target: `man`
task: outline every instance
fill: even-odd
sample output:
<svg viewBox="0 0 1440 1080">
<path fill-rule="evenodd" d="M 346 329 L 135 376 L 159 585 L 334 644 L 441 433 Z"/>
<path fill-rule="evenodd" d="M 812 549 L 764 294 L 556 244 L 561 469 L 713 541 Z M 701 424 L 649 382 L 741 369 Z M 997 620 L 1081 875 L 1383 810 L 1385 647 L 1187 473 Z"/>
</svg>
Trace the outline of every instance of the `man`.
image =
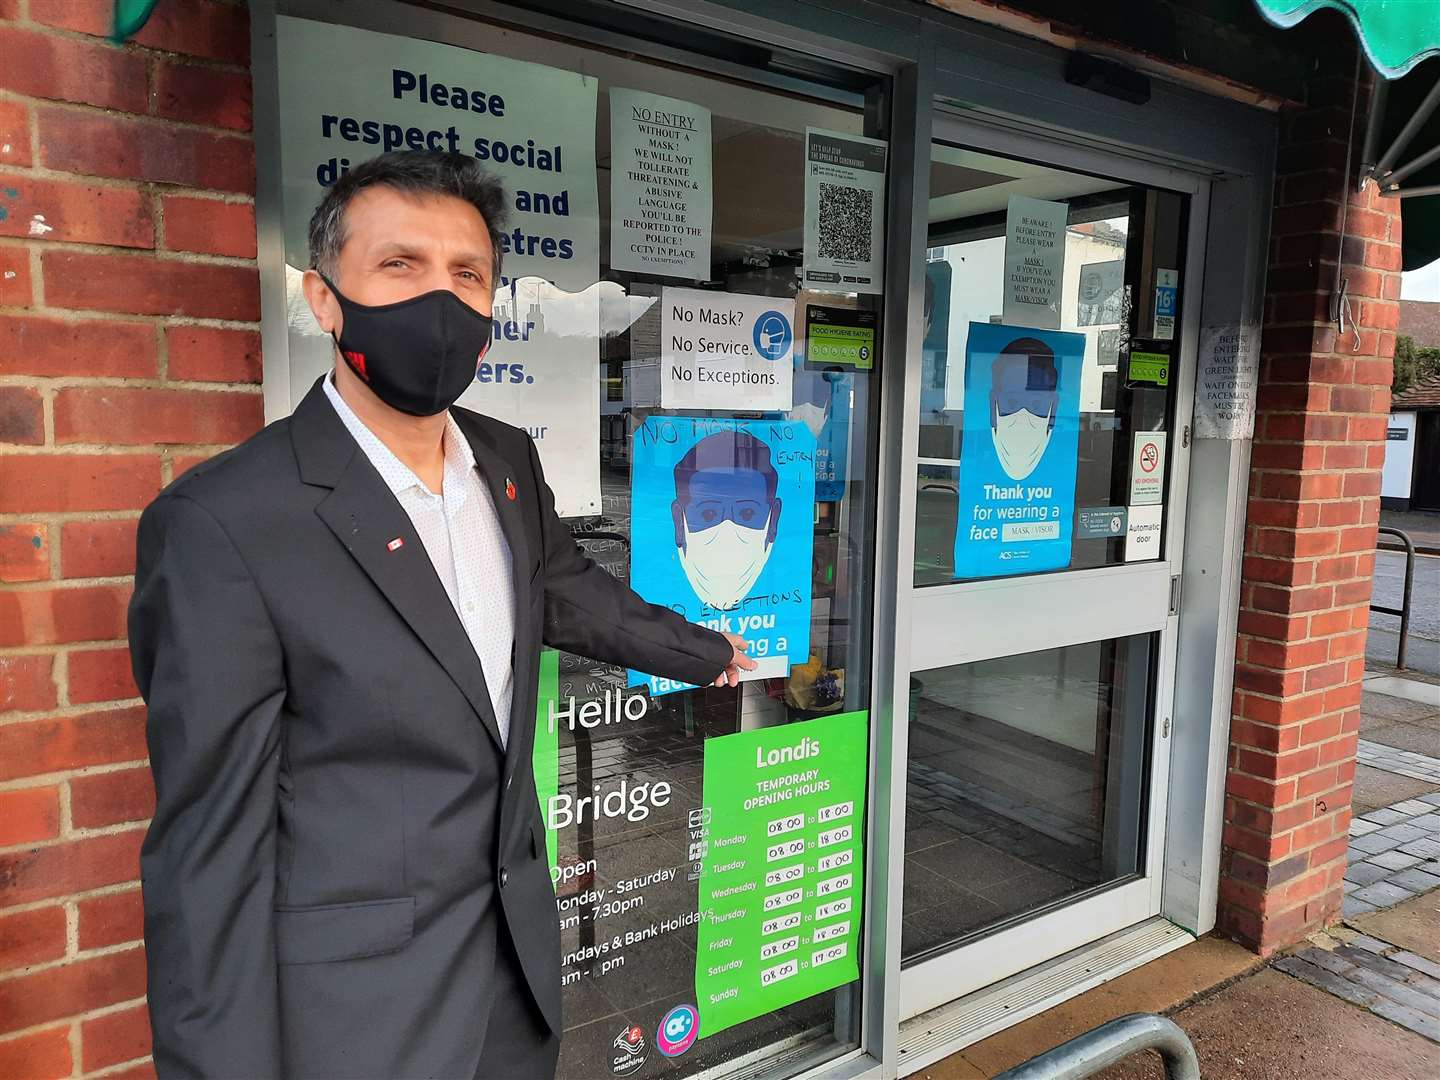
<svg viewBox="0 0 1440 1080">
<path fill-rule="evenodd" d="M 329 190 L 312 219 L 305 295 L 320 327 L 336 339 L 336 364 L 289 417 L 187 474 L 149 506 L 141 520 L 130 634 L 134 672 L 146 702 L 158 807 L 141 853 L 155 1061 L 161 1077 L 529 1077 L 553 1075 L 561 1025 L 557 918 L 531 768 L 540 642 L 696 684 L 738 682 L 745 645 L 645 603 L 581 554 L 557 515 L 533 445 L 522 431 L 451 405 L 471 384 L 490 337 L 491 296 L 500 267 L 503 191 L 470 160 L 456 155 L 395 153 L 361 164 Z"/>
<path fill-rule="evenodd" d="M 714 610 L 728 610 L 736 606 L 756 583 L 768 560 L 777 534 L 782 502 L 777 496 L 778 480 L 768 445 L 745 432 L 722 431 L 701 439 L 677 462 L 674 472 L 676 498 L 670 507 L 680 565 L 699 599 Z"/>
</svg>

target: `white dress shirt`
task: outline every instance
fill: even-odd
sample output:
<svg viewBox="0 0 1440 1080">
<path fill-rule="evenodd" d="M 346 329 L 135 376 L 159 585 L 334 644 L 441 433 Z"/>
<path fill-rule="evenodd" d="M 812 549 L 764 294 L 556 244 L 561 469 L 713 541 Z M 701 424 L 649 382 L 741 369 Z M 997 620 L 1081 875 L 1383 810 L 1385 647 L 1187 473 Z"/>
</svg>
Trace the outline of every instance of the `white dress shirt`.
<svg viewBox="0 0 1440 1080">
<path fill-rule="evenodd" d="M 443 437 L 444 467 L 442 494 L 433 493 L 355 414 L 333 386 L 333 375 L 324 379 L 324 391 L 341 420 L 410 518 L 481 663 L 502 741 L 507 743 L 513 692 L 514 591 L 511 557 L 490 492 L 478 472 L 472 448 L 449 413 Z"/>
</svg>

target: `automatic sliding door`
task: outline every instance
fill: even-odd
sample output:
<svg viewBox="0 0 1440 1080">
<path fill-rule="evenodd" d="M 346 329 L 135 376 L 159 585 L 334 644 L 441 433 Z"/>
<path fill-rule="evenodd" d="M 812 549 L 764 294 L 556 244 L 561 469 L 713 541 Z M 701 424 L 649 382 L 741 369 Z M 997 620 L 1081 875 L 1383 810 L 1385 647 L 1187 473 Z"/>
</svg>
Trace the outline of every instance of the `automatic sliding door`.
<svg viewBox="0 0 1440 1080">
<path fill-rule="evenodd" d="M 932 146 L 924 331 L 913 483 L 916 487 L 902 940 L 902 1013 L 909 1017 L 1157 913 L 1156 854 L 1164 801 L 1159 784 L 1173 636 L 1171 580 L 1179 560 L 1178 519 L 1168 500 L 1187 459 L 1176 424 L 1182 337 L 1179 313 L 1190 206 L 1188 193 L 959 146 L 957 141 Z M 1035 143 L 1037 153 L 1097 160 Z"/>
</svg>

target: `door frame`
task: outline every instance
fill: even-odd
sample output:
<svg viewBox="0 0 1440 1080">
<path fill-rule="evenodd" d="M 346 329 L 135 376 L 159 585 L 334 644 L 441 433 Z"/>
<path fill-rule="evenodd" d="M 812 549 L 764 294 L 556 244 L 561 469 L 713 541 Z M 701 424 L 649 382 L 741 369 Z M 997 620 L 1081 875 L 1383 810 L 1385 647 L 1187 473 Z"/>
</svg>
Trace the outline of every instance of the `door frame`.
<svg viewBox="0 0 1440 1080">
<path fill-rule="evenodd" d="M 1144 873 L 1029 918 L 1021 918 L 937 956 L 902 969 L 898 987 L 898 1017 L 902 1022 L 1161 913 L 1165 865 L 1166 808 L 1169 785 L 1169 735 L 1176 680 L 1179 596 L 1186 526 L 1190 440 L 1211 183 L 1208 176 L 1094 146 L 965 115 L 936 102 L 930 139 L 1054 167 L 1179 192 L 1189 199 L 1177 359 L 1175 410 L 1169 430 L 1169 480 L 1164 548 L 1160 560 L 1057 573 L 915 588 L 907 551 L 914 551 L 914 479 L 920 460 L 918 436 L 920 364 L 906 363 L 904 405 L 908 410 L 894 470 L 882 474 L 909 502 L 894 587 L 897 647 L 890 656 L 892 686 L 907 690 L 912 671 L 1143 633 L 1158 633 L 1147 754 L 1148 793 L 1144 831 Z M 889 865 L 896 948 L 903 913 L 905 753 L 896 752 L 891 780 L 900 797 Z M 1023 634 L 1002 616 L 1018 600 L 1040 596 L 1054 617 L 1042 629 L 1027 628 Z M 968 620 L 987 629 L 958 644 L 946 639 Z M 898 729 L 909 712 L 897 704 L 893 715 Z"/>
</svg>

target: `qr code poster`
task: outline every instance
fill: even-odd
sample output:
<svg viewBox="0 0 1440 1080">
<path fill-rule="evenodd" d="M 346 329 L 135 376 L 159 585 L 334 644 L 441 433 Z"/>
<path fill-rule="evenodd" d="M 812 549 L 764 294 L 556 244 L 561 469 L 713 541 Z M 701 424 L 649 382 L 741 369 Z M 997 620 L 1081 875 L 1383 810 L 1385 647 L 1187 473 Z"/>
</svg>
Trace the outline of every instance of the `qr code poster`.
<svg viewBox="0 0 1440 1080">
<path fill-rule="evenodd" d="M 806 128 L 804 283 L 808 289 L 829 292 L 879 294 L 883 288 L 885 190 L 887 143 L 851 134 Z"/>
</svg>

